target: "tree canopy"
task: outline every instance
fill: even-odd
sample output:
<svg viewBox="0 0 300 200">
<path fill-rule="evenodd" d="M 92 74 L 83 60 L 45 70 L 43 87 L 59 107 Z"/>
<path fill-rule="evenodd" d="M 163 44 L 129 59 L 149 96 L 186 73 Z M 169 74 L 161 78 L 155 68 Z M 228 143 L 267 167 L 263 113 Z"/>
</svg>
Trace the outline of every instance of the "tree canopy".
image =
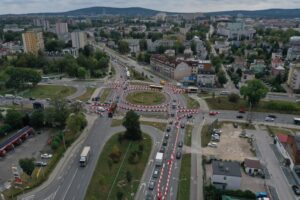
<svg viewBox="0 0 300 200">
<path fill-rule="evenodd" d="M 22 169 L 27 175 L 31 176 L 33 171 L 34 171 L 35 166 L 34 165 L 34 159 L 32 158 L 23 158 L 25 159 L 20 159 L 19 162 L 19 164 Z"/>
<path fill-rule="evenodd" d="M 123 126 L 126 128 L 125 137 L 126 138 L 130 140 L 141 140 L 142 138 L 142 134 L 140 126 L 139 117 L 139 115 L 133 111 L 132 110 L 127 112 L 123 122 Z"/>
<path fill-rule="evenodd" d="M 252 106 L 256 106 L 259 103 L 260 99 L 264 98 L 267 94 L 268 93 L 268 89 L 260 80 L 256 79 L 255 79 L 248 82 L 247 85 L 241 87 L 240 92 L 248 101 L 248 103 L 252 105 Z"/>
</svg>

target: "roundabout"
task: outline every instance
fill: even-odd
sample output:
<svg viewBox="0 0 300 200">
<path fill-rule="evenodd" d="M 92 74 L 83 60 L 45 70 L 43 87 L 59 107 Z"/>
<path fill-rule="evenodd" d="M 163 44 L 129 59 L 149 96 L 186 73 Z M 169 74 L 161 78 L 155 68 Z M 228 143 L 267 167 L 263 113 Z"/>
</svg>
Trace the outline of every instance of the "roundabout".
<svg viewBox="0 0 300 200">
<path fill-rule="evenodd" d="M 163 93 L 155 91 L 137 91 L 129 93 L 126 97 L 126 101 L 132 104 L 149 106 L 156 105 L 160 105 L 164 103 L 167 99 L 165 95 Z"/>
</svg>

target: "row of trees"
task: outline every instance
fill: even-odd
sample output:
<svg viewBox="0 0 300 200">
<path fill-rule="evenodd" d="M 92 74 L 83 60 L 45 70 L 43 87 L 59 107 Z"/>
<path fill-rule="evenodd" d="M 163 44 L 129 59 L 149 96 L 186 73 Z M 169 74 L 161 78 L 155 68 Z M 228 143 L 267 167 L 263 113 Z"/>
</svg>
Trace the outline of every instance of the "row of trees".
<svg viewBox="0 0 300 200">
<path fill-rule="evenodd" d="M 92 46 L 87 45 L 81 50 L 78 58 L 75 58 L 70 55 L 67 55 L 62 58 L 56 59 L 47 59 L 47 57 L 41 53 L 37 55 L 29 54 L 18 54 L 15 58 L 11 59 L 6 59 L 2 61 L 2 66 L 6 67 L 11 66 L 18 68 L 30 68 L 42 70 L 44 74 L 51 73 L 66 73 L 72 77 L 84 78 L 88 76 L 97 78 L 106 75 L 109 63 L 109 58 L 104 52 L 100 51 L 95 51 Z M 21 79 L 20 81 L 23 81 L 17 74 L 10 70 L 8 71 L 13 75 L 17 76 L 13 78 Z M 29 74 L 36 75 L 32 70 Z M 23 71 L 19 70 L 19 72 L 25 72 Z"/>
</svg>

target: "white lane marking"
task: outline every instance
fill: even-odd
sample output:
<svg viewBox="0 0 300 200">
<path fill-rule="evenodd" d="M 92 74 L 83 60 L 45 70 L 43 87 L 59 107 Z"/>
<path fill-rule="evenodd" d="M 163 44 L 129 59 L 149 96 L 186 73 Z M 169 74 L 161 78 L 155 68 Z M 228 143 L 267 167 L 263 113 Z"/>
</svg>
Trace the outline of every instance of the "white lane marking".
<svg viewBox="0 0 300 200">
<path fill-rule="evenodd" d="M 78 171 L 78 168 L 77 168 L 72 178 L 70 183 L 69 184 L 65 193 L 62 199 L 66 199 L 65 198 L 71 186 Z"/>
</svg>

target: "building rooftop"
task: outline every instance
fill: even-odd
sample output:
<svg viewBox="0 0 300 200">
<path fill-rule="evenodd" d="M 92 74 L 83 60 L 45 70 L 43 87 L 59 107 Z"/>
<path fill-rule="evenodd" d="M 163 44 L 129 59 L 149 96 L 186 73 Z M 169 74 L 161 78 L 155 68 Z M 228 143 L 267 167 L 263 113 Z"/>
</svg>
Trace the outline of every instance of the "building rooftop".
<svg viewBox="0 0 300 200">
<path fill-rule="evenodd" d="M 257 169 L 262 169 L 262 167 L 259 160 L 257 160 L 245 159 L 244 162 L 245 167 L 247 167 Z"/>
<path fill-rule="evenodd" d="M 233 162 L 217 161 L 213 161 L 212 163 L 213 175 L 221 175 L 230 176 L 241 177 L 242 175 L 240 169 L 240 164 L 237 162 Z"/>
<path fill-rule="evenodd" d="M 288 139 L 288 135 L 282 134 L 278 134 L 277 136 L 278 140 L 282 143 L 287 143 Z"/>
</svg>

